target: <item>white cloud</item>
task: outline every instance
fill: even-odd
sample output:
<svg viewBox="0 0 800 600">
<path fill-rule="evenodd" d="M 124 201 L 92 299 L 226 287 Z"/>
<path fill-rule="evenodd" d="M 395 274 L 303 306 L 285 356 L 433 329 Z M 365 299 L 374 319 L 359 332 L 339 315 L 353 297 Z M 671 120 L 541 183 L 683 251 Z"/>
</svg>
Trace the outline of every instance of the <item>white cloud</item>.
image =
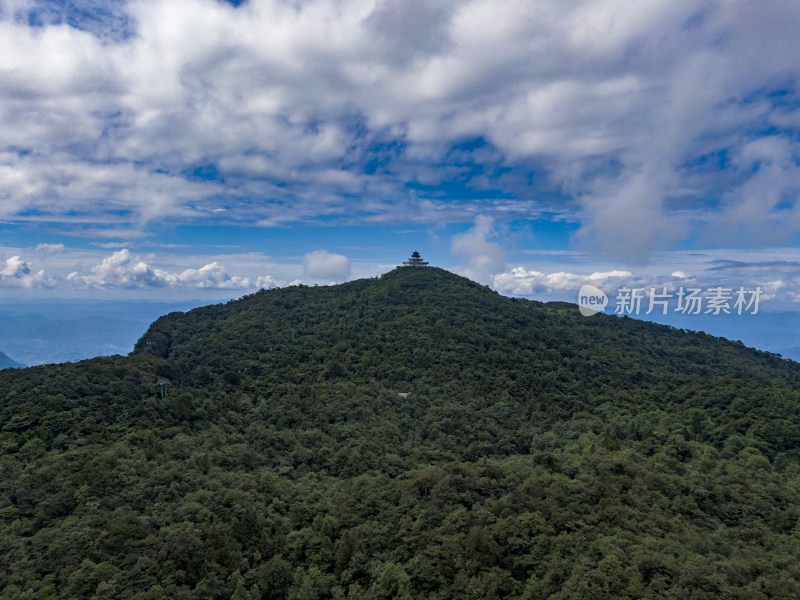
<svg viewBox="0 0 800 600">
<path fill-rule="evenodd" d="M 47 255 L 56 253 L 66 249 L 63 243 L 50 244 L 46 243 L 40 243 L 35 247 L 35 251 L 42 253 Z"/>
<path fill-rule="evenodd" d="M 92 245 L 102 248 L 107 249 L 111 249 L 124 248 L 131 244 L 128 242 L 93 242 Z"/>
<path fill-rule="evenodd" d="M 47 275 L 43 269 L 36 272 L 32 271 L 27 262 L 23 260 L 20 256 L 13 256 L 0 263 L 0 285 L 10 287 L 27 288 L 52 286 L 54 283 Z"/>
<path fill-rule="evenodd" d="M 470 276 L 479 280 L 484 280 L 491 275 L 500 271 L 504 268 L 505 252 L 498 243 L 489 239 L 496 236 L 494 221 L 490 216 L 480 215 L 475 220 L 473 227 L 466 232 L 453 236 L 451 240 L 451 250 L 456 254 L 464 257 L 468 260 Z"/>
<path fill-rule="evenodd" d="M 199 269 L 188 269 L 176 276 L 175 283 L 189 287 L 196 288 L 237 289 L 245 289 L 251 287 L 250 281 L 247 277 L 230 276 L 221 265 L 215 262 L 203 266 Z"/>
<path fill-rule="evenodd" d="M 576 235 L 578 240 L 586 242 L 605 253 L 626 258 L 633 261 L 642 261 L 650 257 L 655 251 L 672 247 L 689 232 L 685 215 L 667 215 L 663 213 L 664 188 L 666 184 L 659 181 L 659 174 L 651 172 L 635 172 L 627 175 L 598 189 L 596 195 L 587 195 L 583 201 L 586 210 L 584 226 Z"/>
<path fill-rule="evenodd" d="M 800 229 L 800 203 L 797 198 L 800 187 L 800 147 L 787 139 L 778 136 L 770 138 L 754 140 L 741 146 L 731 157 L 739 170 L 752 173 L 747 181 L 725 195 L 723 213 L 705 226 L 705 234 L 714 241 L 726 240 L 733 236 L 760 244 L 786 242 Z"/>
<path fill-rule="evenodd" d="M 256 279 L 255 287 L 262 289 L 271 289 L 277 287 L 285 286 L 285 282 L 277 281 L 273 277 L 269 276 L 261 276 Z"/>
<path fill-rule="evenodd" d="M 607 272 L 595 272 L 588 275 L 583 275 L 567 272 L 546 273 L 521 267 L 514 267 L 510 271 L 495 275 L 493 279 L 493 286 L 502 293 L 525 296 L 532 295 L 544 295 L 560 297 L 575 295 L 583 284 L 591 284 L 608 291 L 610 285 L 617 287 L 631 284 L 634 280 L 633 274 L 629 271 L 616 270 Z"/>
<path fill-rule="evenodd" d="M 147 263 L 144 258 L 124 248 L 103 259 L 101 263 L 91 268 L 89 274 L 83 274 L 74 270 L 66 279 L 74 284 L 97 288 L 120 287 L 132 289 L 139 288 L 157 288 L 162 287 L 190 289 L 244 290 L 253 287 L 250 278 L 228 274 L 224 267 L 215 261 L 198 269 L 190 268 L 180 272 L 169 272 Z M 272 281 L 271 277 L 260 277 L 256 282 L 256 286 L 263 288 L 265 283 Z"/>
<path fill-rule="evenodd" d="M 630 270 L 615 268 L 610 262 L 603 263 L 608 269 L 592 272 L 587 270 L 593 261 L 584 255 L 570 255 L 571 260 L 554 262 L 553 256 L 545 254 L 536 266 L 519 265 L 495 276 L 492 281 L 493 288 L 504 294 L 532 297 L 544 301 L 557 300 L 574 302 L 579 289 L 585 284 L 591 284 L 607 293 L 613 302 L 621 288 L 639 289 L 643 298 L 648 298 L 652 287 L 658 295 L 665 287 L 668 293 L 676 294 L 679 289 L 700 289 L 704 295 L 719 287 L 732 290 L 733 295 L 741 288 L 750 291 L 760 287 L 763 291 L 762 308 L 768 311 L 795 310 L 800 300 L 800 261 L 795 248 L 788 247 L 779 249 L 749 249 L 745 250 L 721 249 L 706 251 L 673 251 L 659 254 L 649 265 Z M 545 270 L 541 265 L 557 265 L 558 269 Z"/>
<path fill-rule="evenodd" d="M 157 287 L 167 285 L 170 274 L 154 268 L 142 260 L 139 256 L 132 253 L 128 249 L 123 249 L 104 259 L 101 264 L 92 268 L 90 275 L 81 275 L 77 272 L 73 272 L 68 275 L 67 280 L 77 283 L 81 282 L 89 286 L 96 287 L 118 286 L 127 288 L 148 287 Z"/>
<path fill-rule="evenodd" d="M 0 276 L 7 277 L 18 277 L 26 275 L 30 273 L 30 269 L 25 262 L 21 260 L 19 256 L 13 256 L 5 261 L 5 266 L 0 271 Z"/>
<path fill-rule="evenodd" d="M 349 275 L 351 266 L 350 261 L 346 256 L 321 250 L 305 253 L 303 265 L 304 272 L 309 276 L 320 279 L 326 279 L 331 278 L 340 280 L 345 278 Z"/>
<path fill-rule="evenodd" d="M 78 30 L 53 13 L 43 20 L 59 26 L 29 27 L 22 17 L 39 4 L 4 2 L 0 24 L 0 189 L 4 191 L 0 219 L 72 221 L 86 219 L 136 230 L 154 221 L 219 220 L 273 225 L 337 217 L 356 222 L 470 222 L 476 213 L 503 219 L 534 215 L 543 205 L 556 212 L 581 206 L 582 241 L 606 252 L 639 260 L 692 234 L 698 221 L 721 218 L 719 227 L 698 227 L 703 237 L 732 244 L 767 243 L 800 232 L 800 213 L 795 209 L 800 145 L 793 131 L 800 119 L 796 103 L 800 70 L 793 51 L 800 20 L 795 1 L 656 0 L 634 3 L 622 0 L 487 0 L 418 2 L 309 0 L 299 3 L 251 0 L 238 8 L 212 0 L 130 0 Z M 408 183 L 436 186 L 449 179 L 474 189 L 494 189 L 526 201 L 510 213 L 507 205 L 479 202 L 478 208 L 434 195 L 409 202 Z M 471 160 L 489 160 L 477 150 L 453 154 L 453 146 L 480 137 L 492 150 L 487 169 L 470 169 Z M 706 167 L 716 156 L 728 161 L 723 169 Z M 787 103 L 769 96 L 774 89 L 786 91 Z"/>
</svg>

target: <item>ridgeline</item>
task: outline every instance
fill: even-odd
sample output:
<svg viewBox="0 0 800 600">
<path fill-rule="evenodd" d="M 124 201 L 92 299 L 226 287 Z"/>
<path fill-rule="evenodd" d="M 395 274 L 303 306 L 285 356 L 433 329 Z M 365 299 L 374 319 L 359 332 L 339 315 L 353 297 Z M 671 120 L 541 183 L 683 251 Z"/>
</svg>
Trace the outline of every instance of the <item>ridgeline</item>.
<svg viewBox="0 0 800 600">
<path fill-rule="evenodd" d="M 0 370 L 5 369 L 14 368 L 12 369 L 20 368 L 24 368 L 24 365 L 13 360 L 9 356 L 2 352 L 0 352 Z"/>
<path fill-rule="evenodd" d="M 0 372 L 0 598 L 28 599 L 472 599 L 709 598 L 756 599 L 800 597 L 800 365 L 726 340 L 606 314 L 583 318 L 574 305 L 511 299 L 439 268 L 399 268 L 380 277 L 327 287 L 292 287 L 260 292 L 228 303 L 165 316 L 154 322 L 130 355 Z"/>
</svg>

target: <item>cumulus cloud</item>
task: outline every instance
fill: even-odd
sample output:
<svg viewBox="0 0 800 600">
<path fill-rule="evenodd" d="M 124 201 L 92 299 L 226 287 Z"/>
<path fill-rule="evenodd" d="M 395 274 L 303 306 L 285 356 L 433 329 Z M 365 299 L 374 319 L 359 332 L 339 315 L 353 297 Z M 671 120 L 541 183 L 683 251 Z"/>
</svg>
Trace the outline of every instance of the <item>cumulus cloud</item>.
<svg viewBox="0 0 800 600">
<path fill-rule="evenodd" d="M 795 1 L 656 0 L 634 3 L 622 0 L 413 2 L 308 0 L 304 2 L 252 1 L 237 7 L 213 0 L 133 0 L 123 3 L 83 2 L 80 9 L 43 2 L 4 2 L 0 3 L 0 190 L 0 218 L 109 223 L 134 229 L 155 221 L 221 220 L 277 226 L 292 222 L 339 219 L 349 222 L 470 222 L 476 213 L 500 219 L 530 217 L 542 209 L 575 211 L 583 228 L 578 240 L 609 253 L 640 260 L 695 233 L 717 243 L 765 243 L 778 234 L 787 240 L 800 230 L 800 209 L 797 204 L 800 111 L 797 107 L 800 68 L 792 52 L 800 20 Z M 443 198 L 436 186 L 444 185 L 471 193 L 491 190 L 510 202 L 480 202 L 476 210 L 457 194 Z M 421 212 L 409 198 L 410 186 L 427 208 Z M 710 219 L 725 226 L 704 227 Z"/>
<path fill-rule="evenodd" d="M 304 272 L 309 276 L 320 279 L 326 279 L 331 278 L 340 280 L 345 278 L 349 275 L 351 266 L 350 261 L 346 256 L 321 250 L 305 253 L 303 265 Z"/>
<path fill-rule="evenodd" d="M 197 269 L 188 269 L 177 275 L 177 282 L 188 287 L 199 288 L 232 289 L 244 289 L 250 287 L 250 279 L 238 276 L 232 276 L 227 273 L 223 267 L 216 262 L 214 262 Z"/>
<path fill-rule="evenodd" d="M 255 287 L 262 289 L 271 289 L 277 287 L 281 287 L 285 285 L 285 282 L 279 281 L 270 276 L 261 276 L 257 278 L 255 283 Z"/>
<path fill-rule="evenodd" d="M 499 243 L 489 240 L 496 236 L 493 219 L 485 215 L 480 215 L 475 220 L 473 227 L 466 232 L 453 236 L 451 240 L 451 252 L 466 258 L 470 269 L 469 275 L 480 280 L 484 280 L 489 276 L 500 271 L 504 268 L 505 253 Z"/>
<path fill-rule="evenodd" d="M 499 291 L 510 294 L 523 296 L 543 294 L 560 297 L 577 294 L 580 287 L 585 284 L 591 284 L 605 290 L 610 290 L 610 286 L 620 287 L 624 285 L 635 285 L 636 280 L 630 271 L 615 270 L 606 272 L 595 272 L 588 275 L 582 275 L 563 271 L 551 273 L 546 273 L 521 267 L 514 267 L 510 271 L 495 275 L 493 279 L 493 286 Z"/>
<path fill-rule="evenodd" d="M 215 261 L 198 269 L 190 268 L 180 272 L 170 272 L 153 266 L 140 256 L 124 248 L 103 259 L 101 263 L 91 268 L 87 275 L 76 271 L 69 274 L 66 279 L 76 285 L 80 285 L 97 288 L 118 287 L 131 289 L 142 288 L 157 288 L 162 287 L 196 289 L 241 290 L 253 287 L 250 278 L 228 274 L 224 267 Z M 255 283 L 257 287 L 272 287 L 267 284 L 277 285 L 271 277 L 260 277 Z"/>
<path fill-rule="evenodd" d="M 135 254 L 125 248 L 104 259 L 102 263 L 92 268 L 90 275 L 80 275 L 78 271 L 70 273 L 67 278 L 69 281 L 80 282 L 93 287 L 119 286 L 127 288 L 148 287 L 155 287 L 167 285 L 170 274 L 152 267 Z"/>
<path fill-rule="evenodd" d="M 32 271 L 27 262 L 23 260 L 20 256 L 13 256 L 0 263 L 0 285 L 9 287 L 28 288 L 47 286 L 55 285 L 54 283 L 47 275 L 43 269 L 36 272 Z"/>
<path fill-rule="evenodd" d="M 7 277 L 18 277 L 27 275 L 30 273 L 30 269 L 25 262 L 21 260 L 19 256 L 13 256 L 5 261 L 5 265 L 0 271 L 0 276 Z"/>
</svg>

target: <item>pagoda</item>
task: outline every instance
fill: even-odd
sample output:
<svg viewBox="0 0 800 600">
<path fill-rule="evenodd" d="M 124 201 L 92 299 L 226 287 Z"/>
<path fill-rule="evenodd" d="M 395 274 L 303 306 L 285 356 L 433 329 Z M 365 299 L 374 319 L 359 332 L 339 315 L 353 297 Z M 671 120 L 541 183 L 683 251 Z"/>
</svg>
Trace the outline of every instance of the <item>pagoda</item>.
<svg viewBox="0 0 800 600">
<path fill-rule="evenodd" d="M 415 250 L 412 254 L 409 260 L 403 262 L 403 267 L 423 267 L 428 266 L 429 263 L 423 260 L 419 252 Z"/>
</svg>

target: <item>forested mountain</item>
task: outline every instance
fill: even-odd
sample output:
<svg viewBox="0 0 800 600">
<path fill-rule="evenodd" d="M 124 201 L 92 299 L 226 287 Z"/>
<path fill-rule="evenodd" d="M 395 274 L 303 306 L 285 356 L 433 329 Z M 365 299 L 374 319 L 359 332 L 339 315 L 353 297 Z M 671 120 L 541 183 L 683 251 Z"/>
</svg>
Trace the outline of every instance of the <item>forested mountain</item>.
<svg viewBox="0 0 800 600">
<path fill-rule="evenodd" d="M 260 292 L 232 302 L 164 316 L 153 323 L 130 357 L 111 357 L 0 373 L 0 598 L 173 599 L 371 599 L 614 598 L 759 599 L 800 597 L 800 391 L 800 365 L 729 341 L 639 321 L 602 315 L 582 317 L 575 306 L 505 298 L 478 284 L 436 268 L 402 268 L 381 276 L 329 287 L 292 287 Z"/>
</svg>

